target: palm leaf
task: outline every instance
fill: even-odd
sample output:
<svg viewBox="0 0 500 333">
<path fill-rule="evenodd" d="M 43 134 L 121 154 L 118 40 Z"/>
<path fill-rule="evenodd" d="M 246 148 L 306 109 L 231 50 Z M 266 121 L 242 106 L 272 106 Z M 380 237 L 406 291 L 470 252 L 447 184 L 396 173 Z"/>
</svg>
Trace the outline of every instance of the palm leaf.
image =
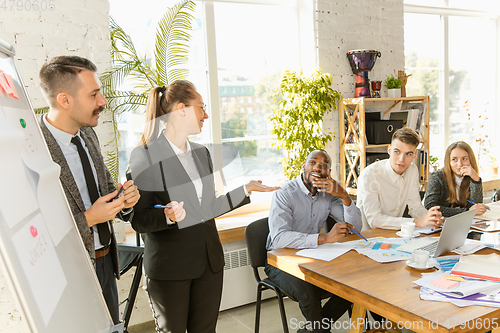
<svg viewBox="0 0 500 333">
<path fill-rule="evenodd" d="M 195 5 L 193 1 L 189 0 L 183 0 L 168 10 L 159 22 L 156 37 L 155 48 L 156 74 L 158 85 L 164 85 L 177 79 L 187 77 L 187 70 L 179 71 L 172 67 L 183 65 L 187 63 L 188 59 L 189 44 L 188 43 L 191 37 L 190 32 L 192 29 L 191 21 L 195 17 L 190 13 L 194 11 Z"/>
<path fill-rule="evenodd" d="M 132 112 L 147 104 L 147 99 L 151 90 L 158 86 L 166 85 L 176 79 L 185 79 L 188 75 L 188 69 L 182 68 L 188 61 L 189 42 L 191 37 L 193 14 L 196 4 L 190 0 L 182 0 L 167 11 L 158 24 L 154 54 L 155 58 L 153 64 L 145 55 L 141 57 L 137 52 L 131 37 L 110 17 L 111 61 L 113 65 L 99 76 L 102 83 L 102 91 L 108 102 L 107 110 L 112 112 L 115 134 L 115 147 L 119 135 L 116 122 L 117 115 L 126 112 Z M 114 149 L 106 155 L 106 163 L 116 181 L 118 177 L 118 150 Z M 121 90 L 125 82 L 132 87 L 131 91 Z"/>
<path fill-rule="evenodd" d="M 49 111 L 49 107 L 48 106 L 46 107 L 34 108 L 34 113 L 37 115 L 42 115 L 48 112 Z"/>
<path fill-rule="evenodd" d="M 137 110 L 141 106 L 146 106 L 149 93 L 149 91 L 144 92 L 139 94 L 129 91 L 113 91 L 108 97 L 109 108 L 115 115 L 125 112 L 129 112 Z"/>
<path fill-rule="evenodd" d="M 111 47 L 112 45 L 111 51 L 112 61 L 116 60 L 121 59 L 125 56 L 128 58 L 140 59 L 139 58 L 132 40 L 130 36 L 126 34 L 124 30 L 116 23 L 112 17 L 110 17 L 110 29 Z"/>
</svg>

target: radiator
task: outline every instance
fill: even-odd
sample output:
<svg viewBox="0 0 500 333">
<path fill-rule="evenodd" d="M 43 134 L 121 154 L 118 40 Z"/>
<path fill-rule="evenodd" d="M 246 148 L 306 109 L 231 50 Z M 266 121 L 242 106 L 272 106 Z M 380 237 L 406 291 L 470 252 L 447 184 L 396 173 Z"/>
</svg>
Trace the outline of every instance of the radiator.
<svg viewBox="0 0 500 333">
<path fill-rule="evenodd" d="M 225 261 L 223 290 L 220 311 L 252 303 L 256 301 L 257 291 L 257 284 L 254 277 L 252 266 L 251 268 L 245 240 L 223 244 Z M 271 290 L 263 291 L 262 299 L 274 297 L 275 293 Z M 259 269 L 261 278 L 265 278 L 266 276 L 262 268 Z"/>
</svg>

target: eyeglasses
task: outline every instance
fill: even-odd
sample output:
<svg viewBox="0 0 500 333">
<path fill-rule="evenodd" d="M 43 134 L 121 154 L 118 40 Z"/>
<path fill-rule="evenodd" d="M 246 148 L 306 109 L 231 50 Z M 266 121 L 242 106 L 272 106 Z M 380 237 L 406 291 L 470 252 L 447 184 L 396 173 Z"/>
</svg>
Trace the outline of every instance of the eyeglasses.
<svg viewBox="0 0 500 333">
<path fill-rule="evenodd" d="M 207 105 L 205 104 L 201 105 L 203 106 L 195 105 L 185 105 L 188 106 L 196 106 L 200 108 L 206 115 L 207 113 Z"/>
</svg>

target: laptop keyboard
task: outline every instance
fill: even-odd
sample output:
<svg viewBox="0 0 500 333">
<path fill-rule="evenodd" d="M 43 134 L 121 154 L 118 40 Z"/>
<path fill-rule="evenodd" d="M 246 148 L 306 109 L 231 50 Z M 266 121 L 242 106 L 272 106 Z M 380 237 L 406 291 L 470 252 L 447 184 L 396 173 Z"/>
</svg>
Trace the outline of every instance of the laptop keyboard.
<svg viewBox="0 0 500 333">
<path fill-rule="evenodd" d="M 430 256 L 433 256 L 435 253 L 437 248 L 438 242 L 438 241 L 431 243 L 422 247 L 418 248 L 420 250 L 427 250 L 429 252 Z"/>
</svg>

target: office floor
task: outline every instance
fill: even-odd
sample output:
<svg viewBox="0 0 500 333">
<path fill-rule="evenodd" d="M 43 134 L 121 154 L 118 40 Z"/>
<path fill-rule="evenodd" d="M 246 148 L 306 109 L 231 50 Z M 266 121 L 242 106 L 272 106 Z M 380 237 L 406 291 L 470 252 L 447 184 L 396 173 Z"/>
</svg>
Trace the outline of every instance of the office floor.
<svg viewBox="0 0 500 333">
<path fill-rule="evenodd" d="M 255 310 L 255 303 L 254 303 L 220 312 L 216 331 L 219 333 L 247 333 L 254 332 Z M 282 333 L 283 331 L 278 304 L 276 299 L 272 299 L 264 300 L 262 304 L 261 314 L 260 333 Z M 295 333 L 298 327 L 296 329 L 297 324 L 304 319 L 298 307 L 298 304 L 288 299 L 284 300 L 288 324 L 289 322 L 290 333 Z M 154 328 L 139 332 L 132 329 L 133 333 L 155 333 Z M 347 333 L 348 329 L 335 331 L 341 333 Z M 345 317 L 347 321 L 347 314 Z"/>
<path fill-rule="evenodd" d="M 224 311 L 219 314 L 217 329 L 217 333 L 247 333 L 254 332 L 255 310 L 255 303 Z M 260 333 L 283 333 L 277 300 L 273 298 L 263 301 L 262 306 Z M 304 319 L 298 307 L 298 304 L 288 299 L 284 299 L 287 318 L 289 325 L 290 333 L 295 333 L 299 322 L 304 320 Z M 339 324 L 344 323 L 344 328 L 333 329 L 332 332 L 337 333 L 348 333 L 348 318 L 347 313 L 337 322 Z M 132 333 L 155 333 L 154 327 L 147 330 L 139 332 L 134 330 Z M 403 332 L 412 332 L 408 330 L 403 330 Z"/>
</svg>

